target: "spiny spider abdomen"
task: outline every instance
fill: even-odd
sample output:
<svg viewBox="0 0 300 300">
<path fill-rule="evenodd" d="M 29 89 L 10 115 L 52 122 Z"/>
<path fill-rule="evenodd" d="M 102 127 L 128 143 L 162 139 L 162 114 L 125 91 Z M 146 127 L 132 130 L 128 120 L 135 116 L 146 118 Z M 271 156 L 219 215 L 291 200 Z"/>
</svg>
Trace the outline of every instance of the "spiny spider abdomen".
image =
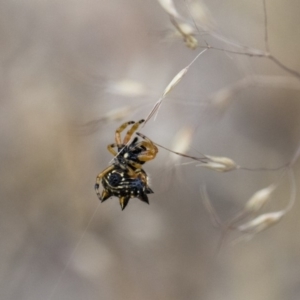
<svg viewBox="0 0 300 300">
<path fill-rule="evenodd" d="M 115 168 L 110 171 L 104 175 L 101 182 L 103 186 L 103 191 L 100 197 L 101 202 L 103 202 L 113 195 L 119 198 L 122 211 L 126 207 L 131 197 L 132 198 L 137 198 L 144 202 L 149 203 L 148 199 L 147 194 L 154 193 L 148 185 L 148 177 L 144 170 L 141 169 L 137 174 L 136 172 L 136 177 L 129 176 L 128 173 L 120 168 Z"/>
</svg>

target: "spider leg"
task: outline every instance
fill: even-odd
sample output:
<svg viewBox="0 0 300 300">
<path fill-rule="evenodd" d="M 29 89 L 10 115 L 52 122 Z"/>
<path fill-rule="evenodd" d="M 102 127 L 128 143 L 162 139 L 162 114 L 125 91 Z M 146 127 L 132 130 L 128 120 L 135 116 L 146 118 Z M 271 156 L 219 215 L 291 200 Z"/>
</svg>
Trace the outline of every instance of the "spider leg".
<svg viewBox="0 0 300 300">
<path fill-rule="evenodd" d="M 140 172 L 139 175 L 139 177 L 144 184 L 145 186 L 145 191 L 143 191 L 139 194 L 138 199 L 139 199 L 144 202 L 148 204 L 149 204 L 149 200 L 148 199 L 147 194 L 151 193 L 153 191 L 148 187 L 147 183 L 148 184 L 147 176 L 145 172 Z"/>
<path fill-rule="evenodd" d="M 141 180 L 145 185 L 145 192 L 142 193 L 138 198 L 144 202 L 148 203 L 149 204 L 148 198 L 146 194 L 150 194 L 154 192 L 152 190 L 148 185 L 148 177 L 147 175 L 144 171 L 139 173 L 139 177 Z"/>
<path fill-rule="evenodd" d="M 126 145 L 129 141 L 133 134 L 138 128 L 140 124 L 141 124 L 146 120 L 142 119 L 141 120 L 135 123 L 127 133 L 124 139 L 123 144 L 125 144 Z"/>
<path fill-rule="evenodd" d="M 152 148 L 151 150 L 151 148 L 148 150 L 146 150 L 139 154 L 138 157 L 139 160 L 144 162 L 149 161 L 155 158 L 158 151 L 157 152 L 157 148 Z"/>
<path fill-rule="evenodd" d="M 107 198 L 111 196 L 107 194 L 109 192 L 104 190 L 101 197 L 101 195 L 99 190 L 100 184 L 100 183 L 104 175 L 111 171 L 114 167 L 114 165 L 110 166 L 103 171 L 97 175 L 96 179 L 95 190 L 98 197 L 101 202 L 102 202 L 107 199 Z"/>
<path fill-rule="evenodd" d="M 129 160 L 128 162 L 130 163 L 127 165 L 127 174 L 132 178 L 136 178 L 138 177 L 138 173 L 136 173 L 134 169 L 129 166 L 129 164 L 133 166 L 134 168 L 139 169 L 142 167 L 141 165 L 133 161 Z"/>
<path fill-rule="evenodd" d="M 142 167 L 142 165 L 141 164 L 136 162 L 132 160 L 126 160 L 128 161 L 128 165 L 132 166 L 133 167 L 135 168 L 133 169 L 141 169 Z"/>
<path fill-rule="evenodd" d="M 125 123 L 124 123 L 116 130 L 115 135 L 115 140 L 117 145 L 121 145 L 122 144 L 121 141 L 121 133 L 128 125 L 136 123 L 134 121 L 130 121 Z"/>
<path fill-rule="evenodd" d="M 158 149 L 152 141 L 145 136 L 139 133 L 137 133 L 137 135 L 145 139 L 145 141 L 143 141 L 138 144 L 137 143 L 137 147 L 141 147 L 142 146 L 148 150 L 143 151 L 138 155 L 138 159 L 141 161 L 146 161 L 144 162 L 151 160 L 155 158 L 158 151 Z"/>
<path fill-rule="evenodd" d="M 115 143 L 113 144 L 111 144 L 107 146 L 108 151 L 114 156 L 117 156 L 118 153 L 112 148 L 116 148 L 119 146 Z"/>
</svg>

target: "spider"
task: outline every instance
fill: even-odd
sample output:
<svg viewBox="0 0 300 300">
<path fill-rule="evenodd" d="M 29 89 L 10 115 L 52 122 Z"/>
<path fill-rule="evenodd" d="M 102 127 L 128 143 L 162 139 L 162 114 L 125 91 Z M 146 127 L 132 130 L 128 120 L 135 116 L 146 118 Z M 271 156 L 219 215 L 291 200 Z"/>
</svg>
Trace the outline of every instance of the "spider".
<svg viewBox="0 0 300 300">
<path fill-rule="evenodd" d="M 112 196 L 115 196 L 119 198 L 121 209 L 124 210 L 131 198 L 137 198 L 144 202 L 149 204 L 147 194 L 154 193 L 148 185 L 148 177 L 146 172 L 142 168 L 142 164 L 155 158 L 158 150 L 152 141 L 145 136 L 139 133 L 138 135 L 144 139 L 141 141 L 136 137 L 130 142 L 131 137 L 138 128 L 144 121 L 143 119 L 137 122 L 130 121 L 123 124 L 115 131 L 115 143 L 107 146 L 109 152 L 115 156 L 112 165 L 107 168 L 97 175 L 95 187 L 96 193 L 101 202 L 103 202 Z M 125 136 L 123 143 L 121 140 L 121 132 L 125 130 L 128 125 L 132 125 Z M 100 183 L 102 183 L 103 189 L 102 194 L 99 192 Z"/>
</svg>

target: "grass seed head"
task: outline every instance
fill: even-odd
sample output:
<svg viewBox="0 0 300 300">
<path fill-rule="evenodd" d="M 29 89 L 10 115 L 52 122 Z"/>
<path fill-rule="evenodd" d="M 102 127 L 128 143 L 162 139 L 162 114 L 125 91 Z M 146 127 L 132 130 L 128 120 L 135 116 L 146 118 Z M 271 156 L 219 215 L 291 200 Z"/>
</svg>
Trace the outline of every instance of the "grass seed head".
<svg viewBox="0 0 300 300">
<path fill-rule="evenodd" d="M 176 29 L 179 35 L 180 34 L 182 36 L 188 48 L 192 49 L 192 50 L 196 49 L 198 45 L 198 41 L 197 40 L 194 36 L 196 33 L 195 29 L 190 24 L 185 21 L 178 22 L 175 18 L 172 17 L 170 18 L 171 22 Z"/>
<path fill-rule="evenodd" d="M 186 35 L 184 36 L 184 40 L 185 42 L 187 47 L 193 50 L 197 48 L 198 44 L 198 42 L 196 38 L 192 35 Z"/>
<path fill-rule="evenodd" d="M 257 217 L 252 220 L 237 227 L 239 231 L 247 233 L 254 234 L 258 233 L 274 225 L 280 221 L 285 214 L 287 212 L 283 211 L 277 211 L 279 212 L 274 212 L 263 214 Z"/>
<path fill-rule="evenodd" d="M 162 7 L 169 15 L 174 17 L 175 18 L 182 19 L 182 18 L 176 9 L 173 1 L 171 0 L 158 0 L 159 3 Z"/>
<path fill-rule="evenodd" d="M 201 166 L 220 172 L 226 172 L 234 170 L 239 168 L 239 166 L 231 159 L 226 157 L 222 157 L 210 156 L 206 155 L 206 157 L 207 161 L 202 161 L 204 162 L 197 166 Z"/>
<path fill-rule="evenodd" d="M 165 89 L 163 94 L 162 97 L 163 98 L 178 84 L 186 73 L 187 73 L 188 69 L 189 68 L 185 68 L 183 69 L 178 73 L 177 74 L 171 81 Z"/>
<path fill-rule="evenodd" d="M 270 199 L 270 197 L 276 186 L 272 184 L 268 187 L 260 190 L 253 194 L 253 195 L 247 202 L 244 209 L 250 212 L 256 212 L 260 210 Z"/>
<path fill-rule="evenodd" d="M 186 22 L 182 21 L 178 22 L 176 22 L 180 29 L 185 35 L 193 35 L 197 34 L 197 32 L 194 26 Z M 179 32 L 177 32 L 177 34 L 178 36 L 183 35 Z"/>
</svg>

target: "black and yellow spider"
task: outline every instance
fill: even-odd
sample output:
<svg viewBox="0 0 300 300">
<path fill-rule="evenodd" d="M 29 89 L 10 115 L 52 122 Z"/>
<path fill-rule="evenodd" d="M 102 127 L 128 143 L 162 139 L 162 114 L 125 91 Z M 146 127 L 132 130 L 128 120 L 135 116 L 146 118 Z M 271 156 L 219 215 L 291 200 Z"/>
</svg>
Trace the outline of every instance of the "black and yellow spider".
<svg viewBox="0 0 300 300">
<path fill-rule="evenodd" d="M 96 180 L 95 188 L 97 195 L 101 202 L 103 202 L 112 196 L 118 197 L 123 211 L 131 198 L 137 198 L 149 204 L 147 194 L 154 193 L 148 185 L 148 177 L 146 173 L 142 168 L 143 164 L 148 161 L 154 159 L 158 151 L 157 148 L 151 140 L 139 133 L 139 136 L 145 140 L 139 140 L 137 136 L 130 142 L 132 136 L 139 126 L 139 125 L 145 121 L 143 119 L 137 122 L 130 121 L 123 124 L 116 130 L 115 137 L 115 141 L 116 143 L 108 145 L 108 151 L 115 156 L 114 159 L 113 164 L 97 175 Z M 121 141 L 121 132 L 124 131 L 127 126 L 133 124 L 131 128 L 128 131 L 123 141 Z M 104 188 L 101 195 L 99 190 L 100 184 L 101 182 Z M 114 151 L 116 147 L 118 151 Z"/>
</svg>

